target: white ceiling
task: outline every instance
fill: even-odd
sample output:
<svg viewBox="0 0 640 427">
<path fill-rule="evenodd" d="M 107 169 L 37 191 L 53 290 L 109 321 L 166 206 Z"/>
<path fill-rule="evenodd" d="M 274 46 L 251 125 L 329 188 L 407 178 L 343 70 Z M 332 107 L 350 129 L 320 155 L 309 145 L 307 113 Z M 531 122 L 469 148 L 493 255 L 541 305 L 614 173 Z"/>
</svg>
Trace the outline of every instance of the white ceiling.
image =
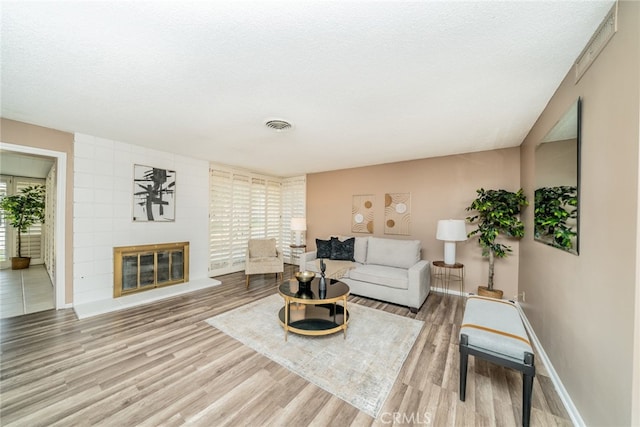
<svg viewBox="0 0 640 427">
<path fill-rule="evenodd" d="M 334 1 L 69 2 L 2 2 L 1 42 L 1 116 L 70 132 L 79 132 L 282 176 L 515 146 L 519 145 L 613 3 L 609 1 L 472 1 Z M 289 132 L 275 132 L 263 124 L 274 117 L 289 120 L 295 125 Z"/>
</svg>

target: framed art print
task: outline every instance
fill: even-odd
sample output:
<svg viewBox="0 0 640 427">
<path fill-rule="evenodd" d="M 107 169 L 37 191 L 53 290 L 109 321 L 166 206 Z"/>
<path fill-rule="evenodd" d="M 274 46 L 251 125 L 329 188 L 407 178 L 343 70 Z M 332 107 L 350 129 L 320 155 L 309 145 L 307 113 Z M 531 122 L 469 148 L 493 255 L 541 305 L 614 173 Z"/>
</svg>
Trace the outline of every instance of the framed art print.
<svg viewBox="0 0 640 427">
<path fill-rule="evenodd" d="M 374 216 L 374 195 L 354 195 L 353 197 L 351 223 L 351 230 L 352 232 L 373 234 Z"/>
<path fill-rule="evenodd" d="M 384 233 L 391 235 L 410 235 L 410 221 L 411 217 L 410 200 L 410 193 L 387 193 L 385 196 L 385 222 Z"/>
<path fill-rule="evenodd" d="M 134 165 L 133 217 L 133 221 L 138 222 L 168 222 L 175 221 L 175 202 L 176 172 L 171 170 L 157 168 L 141 165 Z"/>
</svg>

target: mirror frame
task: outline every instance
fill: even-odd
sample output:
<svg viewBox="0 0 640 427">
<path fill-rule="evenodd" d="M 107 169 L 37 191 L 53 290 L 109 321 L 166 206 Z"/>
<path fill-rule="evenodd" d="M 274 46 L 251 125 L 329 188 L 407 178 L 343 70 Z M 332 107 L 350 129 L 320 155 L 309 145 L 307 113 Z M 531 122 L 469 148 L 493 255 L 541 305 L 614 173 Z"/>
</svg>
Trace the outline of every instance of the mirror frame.
<svg viewBox="0 0 640 427">
<path fill-rule="evenodd" d="M 535 162 L 534 173 L 534 240 L 542 243 L 579 256 L 580 228 L 580 212 L 581 172 L 582 99 L 579 97 L 553 126 L 536 146 L 534 154 Z M 535 195 L 539 189 L 540 181 L 538 166 L 538 162 L 541 160 L 538 154 L 538 150 L 542 144 L 564 141 L 566 139 L 555 139 L 547 140 L 552 135 L 558 131 L 570 116 L 569 115 L 574 108 L 576 109 L 575 125 L 576 127 L 576 157 L 575 162 L 576 170 L 575 211 L 567 210 L 567 215 L 571 215 L 575 212 L 575 237 L 571 239 L 571 247 L 565 247 L 561 242 L 557 242 L 555 238 L 549 234 L 539 235 L 536 230 L 536 214 L 539 207 L 535 203 Z M 560 194 L 558 201 L 561 205 L 565 205 L 564 201 L 569 200 L 574 197 L 567 197 L 571 194 L 567 190 L 567 186 L 560 185 L 552 187 L 545 187 L 555 190 L 557 194 Z"/>
</svg>

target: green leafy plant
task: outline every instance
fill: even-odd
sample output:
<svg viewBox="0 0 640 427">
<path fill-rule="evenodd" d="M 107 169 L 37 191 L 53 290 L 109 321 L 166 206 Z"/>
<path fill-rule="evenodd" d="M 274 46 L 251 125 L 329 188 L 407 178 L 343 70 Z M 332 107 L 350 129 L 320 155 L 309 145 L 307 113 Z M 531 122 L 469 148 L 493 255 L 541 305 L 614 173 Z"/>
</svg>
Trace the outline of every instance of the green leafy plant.
<svg viewBox="0 0 640 427">
<path fill-rule="evenodd" d="M 578 202 L 577 191 L 577 187 L 573 186 L 558 186 L 554 187 L 543 187 L 535 190 L 534 203 L 535 207 L 534 214 L 534 236 L 539 239 L 544 239 L 547 237 L 551 239 L 550 243 L 554 246 L 564 249 L 573 249 L 573 243 L 577 234 L 576 227 L 568 224 L 569 220 L 577 220 L 577 208 Z"/>
<path fill-rule="evenodd" d="M 518 216 L 523 206 L 529 205 L 522 189 L 515 192 L 511 192 L 504 190 L 486 190 L 482 188 L 477 191 L 477 197 L 466 210 L 478 213 L 465 219 L 470 223 L 477 223 L 478 228 L 468 233 L 468 237 L 478 236 L 483 255 L 489 257 L 489 271 L 487 289 L 493 290 L 494 265 L 495 257 L 504 258 L 512 251 L 511 247 L 495 241 L 500 234 L 515 238 L 520 238 L 524 236 L 524 225 Z"/>
<path fill-rule="evenodd" d="M 18 257 L 22 258 L 21 235 L 27 232 L 29 227 L 37 223 L 44 223 L 45 205 L 45 187 L 42 185 L 24 187 L 18 194 L 3 197 L 0 201 L 0 209 L 2 209 L 4 217 L 9 223 L 13 227 L 18 231 Z"/>
</svg>

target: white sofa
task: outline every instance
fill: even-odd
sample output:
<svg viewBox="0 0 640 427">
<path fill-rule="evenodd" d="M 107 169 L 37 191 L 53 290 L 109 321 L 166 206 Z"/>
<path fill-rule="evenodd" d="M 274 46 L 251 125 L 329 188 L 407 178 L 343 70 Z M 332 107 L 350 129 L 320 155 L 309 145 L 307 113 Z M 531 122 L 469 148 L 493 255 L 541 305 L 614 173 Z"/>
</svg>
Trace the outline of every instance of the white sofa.
<svg viewBox="0 0 640 427">
<path fill-rule="evenodd" d="M 354 261 L 351 268 L 339 280 L 347 284 L 352 294 L 368 297 L 409 307 L 412 312 L 417 312 L 425 301 L 430 291 L 430 262 L 421 259 L 421 242 L 417 240 L 404 240 L 375 237 L 369 237 L 355 237 L 354 254 Z M 304 254 L 300 261 L 300 269 L 319 273 L 319 268 L 315 250 Z M 336 236 L 341 242 L 349 237 Z"/>
</svg>

